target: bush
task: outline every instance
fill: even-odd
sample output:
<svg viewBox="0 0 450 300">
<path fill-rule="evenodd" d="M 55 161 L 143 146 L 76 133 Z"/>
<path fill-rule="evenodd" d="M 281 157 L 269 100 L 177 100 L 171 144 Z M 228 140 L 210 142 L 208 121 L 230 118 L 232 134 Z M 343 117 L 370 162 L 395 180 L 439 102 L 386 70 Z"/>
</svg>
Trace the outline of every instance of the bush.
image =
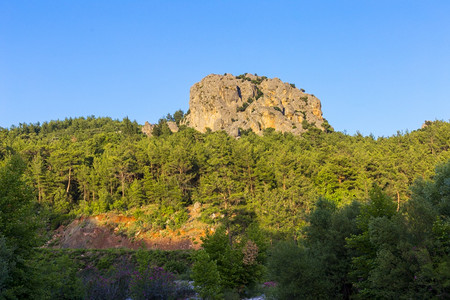
<svg viewBox="0 0 450 300">
<path fill-rule="evenodd" d="M 306 130 L 308 130 L 311 126 L 309 122 L 305 119 L 302 121 L 302 128 Z"/>
<path fill-rule="evenodd" d="M 244 102 L 242 106 L 238 107 L 237 108 L 237 112 L 241 112 L 246 110 L 246 109 L 249 105 L 249 103 L 248 102 Z"/>
<path fill-rule="evenodd" d="M 11 260 L 13 253 L 12 249 L 10 249 L 6 244 L 5 239 L 0 233 L 0 293 L 6 285 L 7 282 L 9 278 L 9 274 L 12 266 L 11 265 L 12 261 Z"/>
<path fill-rule="evenodd" d="M 125 263 L 121 263 L 112 268 L 107 272 L 102 272 L 93 267 L 88 267 L 83 270 L 81 274 L 86 291 L 86 299 L 114 299 L 121 300 L 126 298 L 129 293 L 129 287 L 131 276 L 131 267 Z"/>
<path fill-rule="evenodd" d="M 51 299 L 84 299 L 84 288 L 81 280 L 78 275 L 78 269 L 74 263 L 67 254 L 56 258 L 51 261 L 46 261 L 41 253 L 36 259 L 37 264 L 36 266 L 41 272 L 41 286 L 43 290 L 44 298 Z"/>
<path fill-rule="evenodd" d="M 272 107 L 277 111 L 281 112 L 282 114 L 283 112 L 284 111 L 280 108 L 276 106 Z"/>
<path fill-rule="evenodd" d="M 152 268 L 150 267 L 142 272 L 135 271 L 132 275 L 129 288 L 131 298 L 135 300 L 162 299 L 171 299 L 175 298 L 176 292 L 175 278 L 173 274 L 164 270 L 164 269 L 160 267 L 156 267 Z"/>
<path fill-rule="evenodd" d="M 257 100 L 263 96 L 263 92 L 257 87 L 257 95 L 255 96 L 255 100 Z"/>
</svg>

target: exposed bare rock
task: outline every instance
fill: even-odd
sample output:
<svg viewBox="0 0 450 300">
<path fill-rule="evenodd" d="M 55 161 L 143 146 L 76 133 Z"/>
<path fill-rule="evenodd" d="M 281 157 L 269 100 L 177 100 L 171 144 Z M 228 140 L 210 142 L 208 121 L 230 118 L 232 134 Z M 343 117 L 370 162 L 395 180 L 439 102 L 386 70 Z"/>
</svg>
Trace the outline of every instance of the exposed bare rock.
<svg viewBox="0 0 450 300">
<path fill-rule="evenodd" d="M 423 129 L 427 127 L 432 124 L 432 121 L 426 120 L 425 120 L 421 127 L 421 129 Z"/>
<path fill-rule="evenodd" d="M 141 128 L 143 129 L 141 129 L 143 133 L 150 137 L 151 136 L 153 135 L 153 130 L 155 125 L 151 124 L 147 121 L 146 121 L 144 126 Z"/>
<path fill-rule="evenodd" d="M 179 130 L 178 126 L 177 126 L 176 122 L 170 121 L 168 121 L 167 124 L 169 128 L 171 131 L 172 132 L 178 132 Z"/>
<path fill-rule="evenodd" d="M 150 232 L 142 229 L 132 234 L 127 234 L 127 228 L 134 228 L 137 220 L 133 217 L 111 214 L 103 214 L 95 216 L 85 217 L 78 218 L 66 226 L 62 225 L 55 231 L 51 240 L 47 243 L 46 247 L 53 248 L 66 248 L 99 249 L 117 248 L 138 249 L 144 247 L 148 249 L 174 250 L 185 249 L 198 249 L 201 244 L 201 238 L 205 236 L 208 225 L 201 223 L 197 219 L 201 212 L 190 207 L 190 218 L 181 228 L 173 230 L 168 229 L 164 230 Z"/>
<path fill-rule="evenodd" d="M 142 130 L 143 133 L 150 137 L 153 136 L 153 131 L 156 126 L 158 126 L 158 124 L 150 124 L 147 120 L 141 130 Z M 179 130 L 178 126 L 177 126 L 176 122 L 171 121 L 167 121 L 167 123 L 166 123 L 168 127 L 171 132 L 178 132 Z"/>
<path fill-rule="evenodd" d="M 208 128 L 213 131 L 224 130 L 232 136 L 238 136 L 240 129 L 252 129 L 255 133 L 260 134 L 267 128 L 273 128 L 278 131 L 300 134 L 310 126 L 314 126 L 322 130 L 323 119 L 320 100 L 314 96 L 296 88 L 293 84 L 286 83 L 277 78 L 270 79 L 250 74 L 235 76 L 230 74 L 222 75 L 211 74 L 192 86 L 190 92 L 190 111 L 183 123 L 204 133 Z"/>
</svg>

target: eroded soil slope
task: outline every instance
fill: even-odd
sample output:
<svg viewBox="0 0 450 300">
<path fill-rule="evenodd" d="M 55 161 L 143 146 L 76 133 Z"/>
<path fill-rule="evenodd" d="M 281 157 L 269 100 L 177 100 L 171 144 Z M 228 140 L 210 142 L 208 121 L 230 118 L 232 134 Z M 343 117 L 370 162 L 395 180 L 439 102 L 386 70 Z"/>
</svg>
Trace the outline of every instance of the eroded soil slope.
<svg viewBox="0 0 450 300">
<path fill-rule="evenodd" d="M 143 247 L 149 249 L 174 250 L 189 249 L 198 249 L 201 244 L 201 237 L 205 236 L 208 226 L 202 223 L 197 220 L 198 211 L 193 208 L 189 208 L 190 218 L 181 228 L 174 230 L 169 229 L 154 231 L 137 230 L 136 232 L 128 229 L 136 228 L 136 218 L 127 216 L 112 214 L 105 214 L 94 216 L 77 218 L 68 225 L 59 227 L 55 232 L 52 239 L 47 243 L 47 247 L 56 248 L 108 249 L 109 248 L 122 248 L 137 249 Z"/>
</svg>

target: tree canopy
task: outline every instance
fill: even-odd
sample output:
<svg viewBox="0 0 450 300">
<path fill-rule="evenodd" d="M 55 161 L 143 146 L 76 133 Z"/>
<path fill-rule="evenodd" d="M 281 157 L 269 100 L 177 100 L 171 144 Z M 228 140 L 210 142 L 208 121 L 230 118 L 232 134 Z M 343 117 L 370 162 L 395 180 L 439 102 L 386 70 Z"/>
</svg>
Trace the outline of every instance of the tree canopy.
<svg viewBox="0 0 450 300">
<path fill-rule="evenodd" d="M 377 184 L 384 193 L 397 200 L 399 208 L 404 206 L 410 194 L 408 188 L 417 177 L 426 178 L 432 174 L 435 165 L 450 159 L 450 123 L 436 121 L 419 130 L 376 139 L 372 136 L 348 135 L 338 132 L 323 132 L 312 129 L 300 137 L 267 130 L 262 137 L 248 131 L 237 140 L 222 132 L 200 133 L 183 125 L 177 133 L 166 132 L 150 138 L 141 133 L 138 125 L 127 118 L 121 121 L 104 118 L 89 117 L 47 122 L 42 124 L 23 124 L 0 132 L 0 159 L 4 159 L 13 153 L 19 154 L 27 165 L 25 173 L 28 180 L 36 189 L 38 202 L 49 207 L 58 215 L 91 215 L 113 210 L 123 212 L 138 207 L 152 205 L 162 210 L 168 209 L 183 215 L 187 206 L 197 202 L 202 204 L 204 221 L 213 223 L 220 220 L 214 216 L 234 214 L 232 210 L 251 211 L 264 229 L 275 236 L 298 236 L 302 227 L 306 224 L 306 215 L 314 206 L 320 196 L 330 199 L 339 207 L 350 203 L 356 199 L 367 199 L 372 185 Z M 154 227 L 175 226 L 185 218 L 175 220 L 173 215 L 154 221 Z M 182 117 L 180 111 L 169 118 L 179 122 Z"/>
</svg>

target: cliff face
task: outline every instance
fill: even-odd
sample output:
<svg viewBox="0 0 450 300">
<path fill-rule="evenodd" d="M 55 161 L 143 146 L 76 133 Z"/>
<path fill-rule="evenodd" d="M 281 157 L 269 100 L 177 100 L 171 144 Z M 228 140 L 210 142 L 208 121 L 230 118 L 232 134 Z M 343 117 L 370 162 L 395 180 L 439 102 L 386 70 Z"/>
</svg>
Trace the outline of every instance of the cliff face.
<svg viewBox="0 0 450 300">
<path fill-rule="evenodd" d="M 246 130 L 251 128 L 256 134 L 261 134 L 265 128 L 273 128 L 278 131 L 300 134 L 310 126 L 314 126 L 322 130 L 323 118 L 319 99 L 298 89 L 294 85 L 283 82 L 277 78 L 270 79 L 250 74 L 235 76 L 230 74 L 222 75 L 211 74 L 192 86 L 190 92 L 189 112 L 183 123 L 204 133 L 208 128 L 213 131 L 224 130 L 232 136 L 238 136 L 240 129 Z"/>
</svg>

